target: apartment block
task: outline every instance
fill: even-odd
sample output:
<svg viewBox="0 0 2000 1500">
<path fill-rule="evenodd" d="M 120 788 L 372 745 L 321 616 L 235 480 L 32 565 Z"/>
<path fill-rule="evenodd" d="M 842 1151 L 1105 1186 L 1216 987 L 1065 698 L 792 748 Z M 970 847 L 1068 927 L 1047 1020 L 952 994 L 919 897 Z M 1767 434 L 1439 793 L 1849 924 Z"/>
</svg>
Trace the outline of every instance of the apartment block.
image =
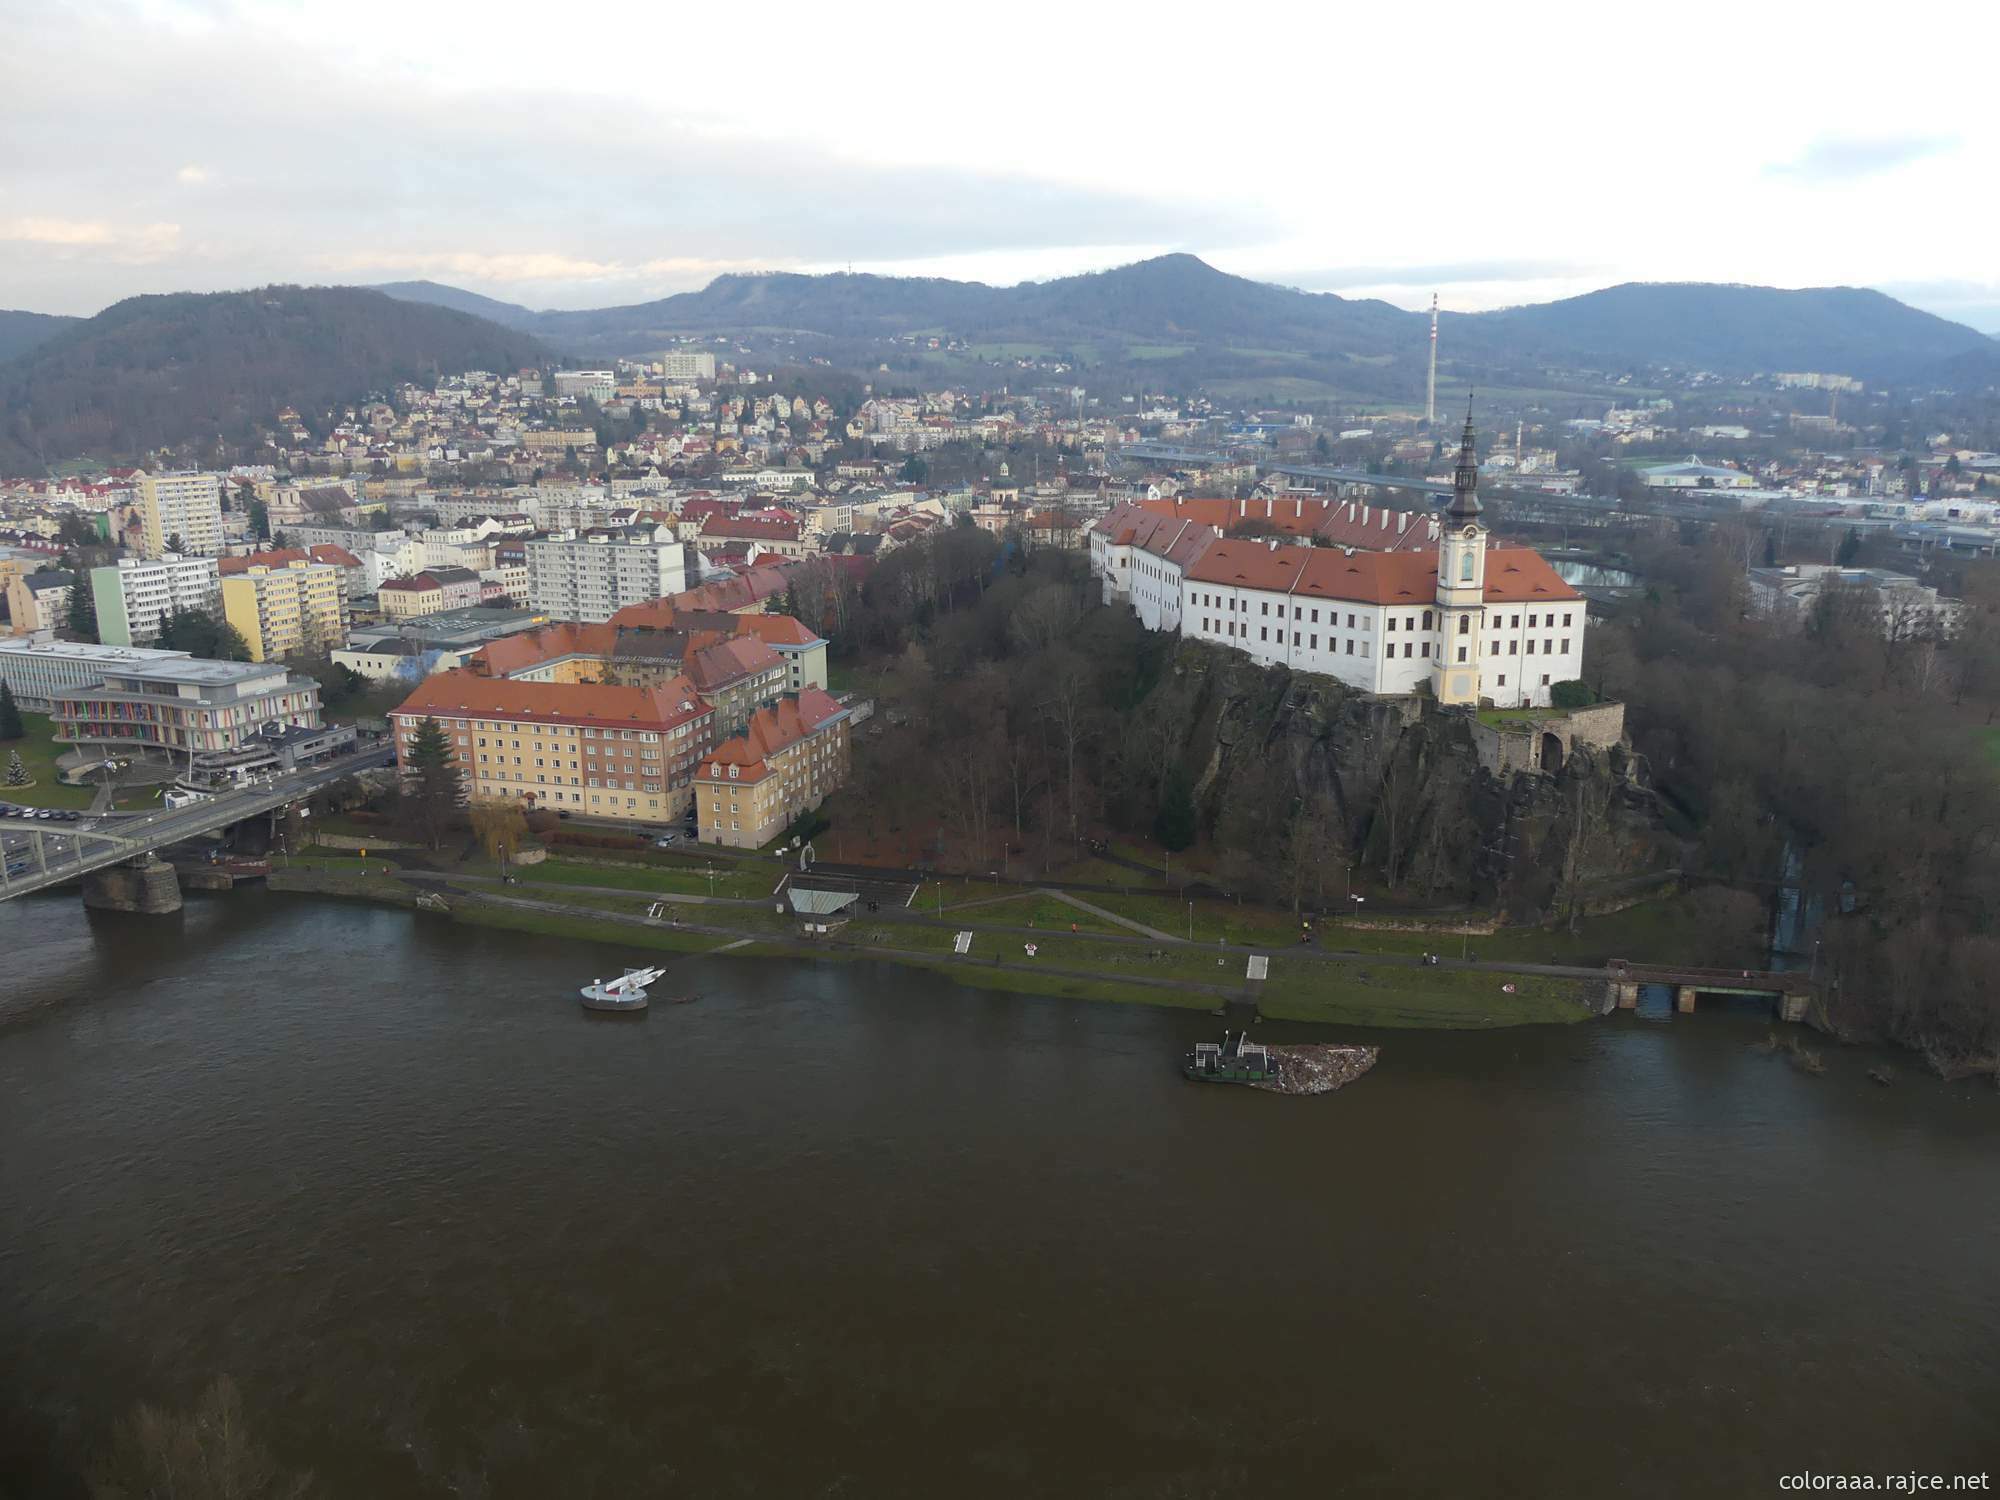
<svg viewBox="0 0 2000 1500">
<path fill-rule="evenodd" d="M 218 562 L 215 558 L 171 555 L 155 560 L 121 559 L 116 565 L 91 569 L 90 584 L 95 602 L 101 642 L 114 646 L 144 645 L 158 638 L 164 618 L 177 610 L 217 611 L 220 601 Z"/>
<path fill-rule="evenodd" d="M 516 800 L 534 806 L 664 825 L 684 818 L 690 805 L 693 772 L 712 743 L 713 712 L 683 676 L 649 688 L 509 680 L 450 670 L 430 676 L 390 715 L 400 768 L 406 770 L 417 731 L 425 717 L 439 721 L 473 800 Z"/>
<path fill-rule="evenodd" d="M 225 619 L 241 633 L 256 663 L 302 652 L 330 651 L 345 645 L 347 619 L 343 569 L 328 563 L 292 562 L 280 567 L 256 566 L 219 580 Z"/>
<path fill-rule="evenodd" d="M 755 711 L 744 734 L 721 743 L 697 768 L 695 783 L 700 840 L 737 848 L 759 848 L 777 838 L 801 813 L 815 808 L 846 780 L 849 764 L 848 711 L 821 689 L 811 689 L 783 697 L 773 706 Z"/>
<path fill-rule="evenodd" d="M 530 608 L 553 618 L 591 623 L 608 621 L 619 609 L 681 592 L 685 583 L 685 549 L 666 525 L 638 525 L 567 533 L 526 543 Z"/>
<path fill-rule="evenodd" d="M 216 556 L 223 551 L 221 474 L 190 472 L 154 474 L 143 472 L 135 476 L 135 498 L 142 517 L 144 553 L 149 559 L 161 559 L 176 550 L 183 555 Z M 180 541 L 177 550 L 172 544 L 177 537 Z"/>
</svg>

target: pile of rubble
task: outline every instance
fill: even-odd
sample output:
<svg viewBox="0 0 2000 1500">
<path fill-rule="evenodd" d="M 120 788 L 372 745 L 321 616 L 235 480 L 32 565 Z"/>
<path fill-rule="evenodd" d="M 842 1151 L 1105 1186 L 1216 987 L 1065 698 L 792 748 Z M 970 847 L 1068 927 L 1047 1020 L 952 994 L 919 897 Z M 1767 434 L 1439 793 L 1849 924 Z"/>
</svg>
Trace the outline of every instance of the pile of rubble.
<svg viewBox="0 0 2000 1500">
<path fill-rule="evenodd" d="M 1373 1067 L 1379 1056 L 1378 1047 L 1325 1044 L 1297 1044 L 1293 1045 L 1269 1045 L 1266 1050 L 1276 1066 L 1277 1078 L 1249 1085 L 1264 1090 L 1294 1095 L 1311 1095 L 1335 1091 L 1363 1075 Z"/>
</svg>

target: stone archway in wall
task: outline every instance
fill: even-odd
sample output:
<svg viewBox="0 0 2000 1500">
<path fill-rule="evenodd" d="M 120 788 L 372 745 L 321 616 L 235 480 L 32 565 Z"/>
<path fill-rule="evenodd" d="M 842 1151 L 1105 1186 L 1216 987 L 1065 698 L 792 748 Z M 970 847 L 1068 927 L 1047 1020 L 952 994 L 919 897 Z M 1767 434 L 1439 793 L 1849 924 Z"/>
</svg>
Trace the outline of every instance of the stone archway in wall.
<svg viewBox="0 0 2000 1500">
<path fill-rule="evenodd" d="M 1539 758 L 1539 767 L 1542 772 L 1553 774 L 1559 772 L 1563 766 L 1565 747 L 1560 736 L 1550 731 L 1545 731 L 1540 735 Z"/>
</svg>

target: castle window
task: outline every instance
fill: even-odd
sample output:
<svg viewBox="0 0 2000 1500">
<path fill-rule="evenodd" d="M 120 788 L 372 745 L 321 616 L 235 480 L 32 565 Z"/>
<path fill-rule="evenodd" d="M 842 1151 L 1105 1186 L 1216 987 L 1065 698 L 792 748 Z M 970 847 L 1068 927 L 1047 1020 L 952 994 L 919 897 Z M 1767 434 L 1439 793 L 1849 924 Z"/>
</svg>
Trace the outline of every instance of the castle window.
<svg viewBox="0 0 2000 1500">
<path fill-rule="evenodd" d="M 1461 645 L 1457 650 L 1457 661 L 1463 664 L 1467 659 L 1467 648 Z"/>
<path fill-rule="evenodd" d="M 1423 630 L 1428 631 L 1432 628 L 1433 623 L 1432 618 L 1432 611 L 1424 610 L 1422 616 L 1422 626 Z"/>
<path fill-rule="evenodd" d="M 1460 580 L 1464 582 L 1469 582 L 1473 580 L 1474 572 L 1474 555 L 1468 550 L 1461 554 Z"/>
<path fill-rule="evenodd" d="M 1461 615 L 1458 621 L 1458 634 L 1463 635 L 1467 634 L 1469 629 L 1469 616 Z"/>
</svg>

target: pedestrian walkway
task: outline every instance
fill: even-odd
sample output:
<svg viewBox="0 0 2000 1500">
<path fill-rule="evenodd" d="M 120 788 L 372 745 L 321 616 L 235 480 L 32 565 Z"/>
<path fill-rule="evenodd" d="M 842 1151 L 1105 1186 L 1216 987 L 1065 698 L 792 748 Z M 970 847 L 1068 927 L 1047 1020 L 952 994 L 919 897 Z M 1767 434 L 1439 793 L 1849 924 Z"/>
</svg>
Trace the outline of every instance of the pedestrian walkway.
<svg viewBox="0 0 2000 1500">
<path fill-rule="evenodd" d="M 1077 909 L 1157 941 L 1175 943 L 1181 941 L 1172 935 L 1123 916 L 1056 888 L 1043 887 L 1041 892 Z"/>
</svg>

